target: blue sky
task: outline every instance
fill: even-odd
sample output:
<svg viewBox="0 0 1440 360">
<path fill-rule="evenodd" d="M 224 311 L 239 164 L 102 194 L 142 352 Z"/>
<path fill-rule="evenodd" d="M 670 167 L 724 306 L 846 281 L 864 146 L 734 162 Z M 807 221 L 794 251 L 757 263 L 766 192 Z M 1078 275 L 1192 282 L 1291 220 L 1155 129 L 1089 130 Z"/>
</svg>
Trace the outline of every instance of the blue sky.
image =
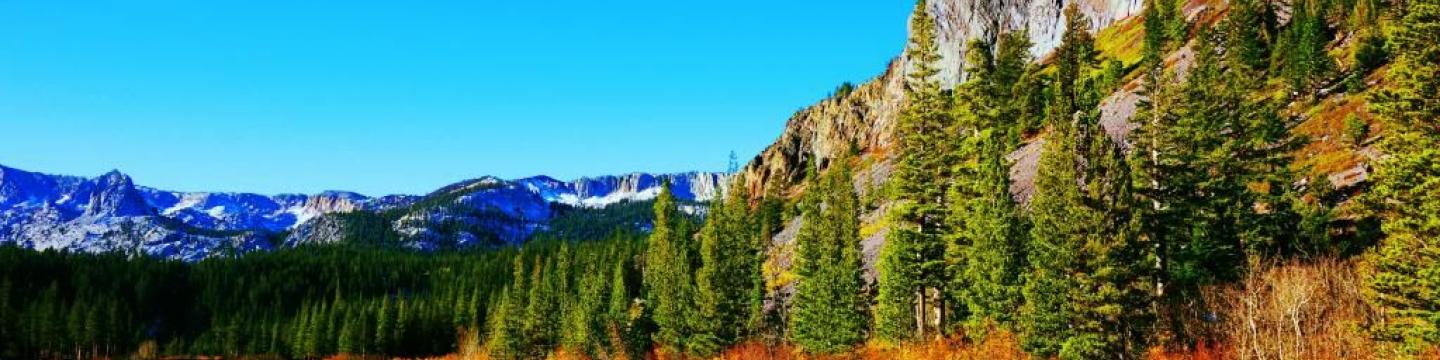
<svg viewBox="0 0 1440 360">
<path fill-rule="evenodd" d="M 0 164 L 33 171 L 90 176 L 118 168 L 144 185 L 176 190 L 312 193 L 333 188 L 370 194 L 423 193 L 455 181 L 489 174 L 510 178 L 544 174 L 561 178 L 641 171 L 723 170 L 730 150 L 747 160 L 776 138 L 790 113 L 824 96 L 842 81 L 860 82 L 878 74 L 903 45 L 910 1 L 791 0 L 673 1 L 84 1 L 0 0 Z"/>
</svg>

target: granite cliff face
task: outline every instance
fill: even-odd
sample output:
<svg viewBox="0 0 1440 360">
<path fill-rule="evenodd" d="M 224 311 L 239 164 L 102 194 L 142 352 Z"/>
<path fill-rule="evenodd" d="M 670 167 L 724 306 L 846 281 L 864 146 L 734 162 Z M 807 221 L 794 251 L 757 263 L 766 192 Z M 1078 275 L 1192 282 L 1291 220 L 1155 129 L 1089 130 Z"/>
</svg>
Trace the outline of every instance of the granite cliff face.
<svg viewBox="0 0 1440 360">
<path fill-rule="evenodd" d="M 812 160 L 821 165 L 854 149 L 879 163 L 887 162 L 894 139 L 892 134 L 904 97 L 904 78 L 911 65 L 902 53 L 877 77 L 856 87 L 854 91 L 833 96 L 799 111 L 790 118 L 778 139 L 748 163 L 742 171 L 746 189 L 757 195 L 772 187 L 783 192 L 792 192 L 804 173 L 803 165 Z M 945 87 L 952 87 L 963 78 L 962 64 L 964 44 L 974 38 L 992 38 L 1002 32 L 1026 29 L 1035 45 L 1030 51 L 1041 59 L 1058 46 L 1064 20 L 1061 10 L 1073 2 L 1092 20 L 1094 31 L 1140 12 L 1142 4 L 1140 0 L 932 0 L 925 3 L 925 9 L 937 22 L 937 44 L 941 52 L 939 79 Z"/>
</svg>

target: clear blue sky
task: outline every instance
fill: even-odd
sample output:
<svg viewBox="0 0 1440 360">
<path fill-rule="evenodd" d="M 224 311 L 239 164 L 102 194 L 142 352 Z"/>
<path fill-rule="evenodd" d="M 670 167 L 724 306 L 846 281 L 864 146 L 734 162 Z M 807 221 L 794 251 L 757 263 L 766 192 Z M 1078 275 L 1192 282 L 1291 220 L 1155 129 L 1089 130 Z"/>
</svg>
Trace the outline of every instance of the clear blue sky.
<svg viewBox="0 0 1440 360">
<path fill-rule="evenodd" d="M 571 1 L 60 1 L 0 0 L 0 164 L 33 171 L 90 176 L 118 168 L 143 185 L 173 190 L 308 193 L 331 189 L 353 190 L 371 195 L 426 192 L 455 181 L 489 174 L 509 178 L 545 174 L 561 178 L 641 171 L 723 170 L 730 150 L 747 160 L 776 138 L 790 113 L 824 96 L 842 81 L 860 82 L 878 74 L 903 45 L 906 17 L 914 2 L 893 0 Z"/>
</svg>

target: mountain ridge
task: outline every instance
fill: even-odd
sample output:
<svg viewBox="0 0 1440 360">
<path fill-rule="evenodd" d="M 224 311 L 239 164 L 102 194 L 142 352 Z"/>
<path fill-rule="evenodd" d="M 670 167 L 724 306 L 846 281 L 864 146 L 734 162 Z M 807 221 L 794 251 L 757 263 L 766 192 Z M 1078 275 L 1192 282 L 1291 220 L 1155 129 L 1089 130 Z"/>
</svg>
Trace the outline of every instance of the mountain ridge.
<svg viewBox="0 0 1440 360">
<path fill-rule="evenodd" d="M 473 232 L 494 232 L 498 241 L 511 244 L 524 241 L 529 235 L 544 228 L 554 206 L 600 209 L 619 202 L 649 200 L 659 193 L 659 186 L 668 181 L 679 199 L 704 202 L 725 186 L 727 174 L 691 171 L 671 174 L 634 173 L 587 177 L 564 182 L 544 175 L 508 180 L 487 176 L 450 184 L 426 195 L 389 195 L 373 197 L 353 192 L 334 190 L 311 194 L 264 195 L 238 192 L 178 192 L 137 185 L 132 178 L 116 169 L 94 178 L 33 172 L 0 165 L 0 244 L 13 243 L 23 247 L 98 252 L 123 251 L 190 260 L 196 260 L 232 251 L 245 252 L 305 244 L 335 242 L 344 231 L 315 232 L 300 228 L 334 213 L 409 211 L 391 226 L 407 237 L 407 247 L 433 249 L 432 242 L 448 241 L 430 230 L 442 221 L 469 221 L 471 232 L 445 235 L 472 238 L 486 237 Z M 490 212 L 508 217 L 503 221 L 455 218 L 455 212 Z M 271 236 L 285 235 L 285 241 L 274 245 Z M 429 198 L 433 203 L 423 208 L 414 206 Z M 296 233 L 318 236 L 309 239 Z M 452 241 L 461 245 L 474 242 Z"/>
</svg>

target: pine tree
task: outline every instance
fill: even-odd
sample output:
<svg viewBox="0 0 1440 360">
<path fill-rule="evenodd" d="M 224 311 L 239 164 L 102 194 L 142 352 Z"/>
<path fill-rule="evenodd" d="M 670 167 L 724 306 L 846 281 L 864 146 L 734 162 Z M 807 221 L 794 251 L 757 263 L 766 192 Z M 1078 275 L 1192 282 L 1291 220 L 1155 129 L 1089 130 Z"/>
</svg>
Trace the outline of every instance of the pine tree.
<svg viewBox="0 0 1440 360">
<path fill-rule="evenodd" d="M 654 339 L 657 346 L 672 352 L 683 351 L 691 333 L 690 317 L 696 312 L 694 282 L 692 278 L 694 266 L 693 254 L 694 247 L 684 229 L 684 221 L 681 217 L 674 197 L 666 184 L 657 198 L 654 207 L 655 214 L 653 228 L 649 237 L 643 278 L 646 290 L 647 305 L 651 310 L 651 318 L 657 327 Z"/>
<path fill-rule="evenodd" d="M 1143 40 L 1143 58 L 1148 62 L 1153 62 L 1161 60 L 1169 49 L 1169 40 L 1167 36 L 1167 26 L 1168 20 L 1166 10 L 1163 6 L 1168 0 L 1145 0 L 1142 12 L 1143 24 L 1145 30 Z"/>
<path fill-rule="evenodd" d="M 517 291 L 515 287 L 507 287 L 498 294 L 498 299 L 487 318 L 489 322 L 488 326 L 486 344 L 490 356 L 499 359 L 514 359 L 524 357 L 526 352 L 523 342 L 522 330 L 519 325 L 522 312 L 516 301 L 518 297 L 514 295 Z"/>
<path fill-rule="evenodd" d="M 1270 55 L 1270 49 L 1273 38 L 1273 25 L 1276 21 L 1274 13 L 1269 0 L 1235 0 L 1225 21 L 1229 25 L 1223 26 L 1229 39 L 1227 43 L 1232 49 L 1226 52 L 1231 64 L 1241 64 L 1245 66 L 1247 71 L 1254 71 L 1263 70 Z"/>
<path fill-rule="evenodd" d="M 353 312 L 347 312 L 340 327 L 339 337 L 337 341 L 337 352 L 344 354 L 356 354 L 360 352 L 357 346 L 357 339 L 356 332 L 360 326 L 355 321 L 357 317 Z"/>
<path fill-rule="evenodd" d="M 376 352 L 383 353 L 388 353 L 391 348 L 388 334 L 391 333 L 393 326 L 393 311 L 390 302 L 390 296 L 386 296 L 381 299 L 381 304 L 375 315 L 376 319 L 376 328 L 374 332 L 377 335 L 372 339 L 373 343 L 372 347 Z"/>
<path fill-rule="evenodd" d="M 747 304 L 749 317 L 746 321 L 745 326 L 747 334 L 752 337 L 759 337 L 767 335 L 765 302 L 767 294 L 766 282 L 764 268 L 767 257 L 767 251 L 773 228 L 763 212 L 768 203 L 775 202 L 761 198 L 755 209 L 747 209 L 746 218 L 749 220 L 747 226 L 752 263 L 749 270 L 749 283 Z M 732 182 L 739 185 L 744 182 Z"/>
<path fill-rule="evenodd" d="M 992 128 L 1002 141 L 998 144 L 1004 149 L 1012 149 L 1018 146 L 1028 119 L 1034 114 L 1042 114 L 1044 100 L 1039 98 L 1044 96 L 1043 91 L 1035 91 L 1035 88 L 1044 88 L 1042 84 L 1031 84 L 1032 80 L 1027 79 L 1035 65 L 1030 50 L 1034 44 L 1030 39 L 1028 31 L 1018 30 L 1000 34 L 995 53 L 995 64 L 990 83 L 995 90 L 992 96 L 999 110 L 996 118 L 988 120 L 984 126 Z"/>
<path fill-rule="evenodd" d="M 1370 281 L 1371 296 L 1382 308 L 1386 319 L 1376 332 L 1383 339 L 1400 344 L 1403 351 L 1411 352 L 1440 342 L 1440 278 L 1440 98 L 1435 95 L 1440 86 L 1440 0 L 1414 0 L 1406 3 L 1392 38 L 1394 62 L 1387 78 L 1394 86 L 1376 94 L 1371 100 L 1371 109 L 1384 123 L 1388 132 L 1380 147 L 1389 155 L 1376 164 L 1373 189 L 1367 201 L 1381 218 L 1384 237 L 1370 258 L 1376 271 Z"/>
<path fill-rule="evenodd" d="M 993 128 L 978 135 L 980 143 L 973 145 L 979 152 L 971 180 L 956 183 L 965 185 L 969 190 L 956 190 L 951 193 L 964 191 L 970 195 L 963 197 L 952 195 L 951 218 L 955 233 L 952 237 L 950 253 L 955 265 L 951 293 L 969 317 L 972 332 L 982 331 L 988 325 L 1009 325 L 1020 304 L 1021 273 L 1025 267 L 1025 233 L 1018 211 L 1009 190 L 1009 172 L 1004 160 L 1005 150 L 1001 147 L 1002 140 Z"/>
<path fill-rule="evenodd" d="M 1145 120 L 1133 136 L 1137 145 L 1131 161 L 1136 165 L 1135 180 L 1140 198 L 1148 204 L 1139 210 L 1144 238 L 1156 245 L 1159 258 L 1158 294 L 1164 298 L 1173 338 L 1188 342 L 1181 320 L 1207 310 L 1200 308 L 1181 309 L 1181 302 L 1198 306 L 1200 286 L 1236 279 L 1245 270 L 1247 249 L 1264 256 L 1285 253 L 1293 241 L 1277 238 L 1282 231 L 1268 231 L 1264 229 L 1294 229 L 1279 215 L 1282 202 L 1250 189 L 1256 183 L 1284 192 L 1293 181 L 1284 169 L 1288 162 L 1285 129 L 1274 105 L 1267 99 L 1254 97 L 1262 74 L 1247 65 L 1246 57 L 1224 57 L 1221 43 L 1245 43 L 1253 40 L 1234 37 L 1244 32 L 1225 31 L 1226 26 L 1256 27 L 1227 21 L 1220 33 L 1203 32 L 1195 47 L 1198 57 L 1185 82 L 1174 85 L 1156 64 L 1147 77 L 1147 98 L 1136 118 Z M 1257 204 L 1267 204 L 1271 211 L 1263 213 L 1257 210 Z"/>
<path fill-rule="evenodd" d="M 631 311 L 634 302 L 629 290 L 626 270 L 628 263 L 622 259 L 616 262 L 616 266 L 611 275 L 610 294 L 608 298 L 609 303 L 607 307 L 607 332 L 609 349 L 611 353 L 622 354 L 630 354 L 633 343 L 634 318 Z"/>
<path fill-rule="evenodd" d="M 695 327 L 694 337 L 688 345 L 693 354 L 707 357 L 738 341 L 743 334 L 746 323 L 750 318 L 749 311 L 750 292 L 743 290 L 751 288 L 755 264 L 752 233 L 747 227 L 748 199 L 742 186 L 733 186 L 728 197 L 718 194 L 704 225 L 699 233 L 701 266 L 695 275 L 699 315 L 699 320 Z"/>
<path fill-rule="evenodd" d="M 972 334 L 980 335 L 988 325 L 1008 324 L 1019 303 L 1019 275 L 1023 266 L 1023 234 L 1013 200 L 1009 194 L 1009 173 L 1003 156 L 1015 145 L 1018 134 L 1006 134 L 1014 127 L 1003 122 L 1022 117 L 1025 103 L 1013 95 L 1025 90 L 1014 85 L 1023 75 L 1030 61 L 1028 50 L 1031 44 L 1025 31 L 1001 34 L 993 56 L 989 46 L 977 40 L 967 47 L 968 81 L 956 90 L 955 116 L 960 135 L 952 149 L 953 181 L 949 189 L 949 227 L 953 232 L 947 236 L 946 260 L 951 275 L 947 290 L 956 320 L 964 313 Z"/>
<path fill-rule="evenodd" d="M 569 258 L 569 246 L 562 244 L 559 250 L 548 257 L 536 256 L 534 266 L 530 279 L 523 323 L 524 333 L 531 337 L 526 346 L 535 351 L 547 351 L 558 345 L 559 326 L 562 322 L 561 315 L 566 293 L 565 278 L 569 276 L 568 264 Z"/>
<path fill-rule="evenodd" d="M 1052 131 L 1045 141 L 1030 207 L 1031 229 L 1028 259 L 1030 266 L 1022 292 L 1026 301 L 1021 311 L 1020 326 L 1024 337 L 1021 345 L 1034 355 L 1076 359 L 1103 358 L 1137 358 L 1145 348 L 1149 304 L 1145 264 L 1150 263 L 1133 229 L 1128 167 L 1120 149 L 1098 125 L 1098 94 L 1081 86 L 1080 78 L 1092 65 L 1093 40 L 1088 34 L 1089 23 L 1073 4 L 1066 9 L 1067 28 L 1057 52 L 1057 92 L 1061 97 L 1051 113 Z"/>
<path fill-rule="evenodd" d="M 1281 33 L 1277 45 L 1278 51 L 1273 55 L 1281 74 L 1288 80 L 1292 90 L 1299 92 L 1308 91 L 1318 85 L 1320 81 L 1326 78 L 1335 67 L 1334 61 L 1328 55 L 1325 48 L 1330 40 L 1329 30 L 1322 1 L 1318 0 L 1298 0 L 1292 6 L 1290 22 Z"/>
<path fill-rule="evenodd" d="M 864 340 L 866 321 L 863 311 L 865 304 L 863 300 L 859 242 L 858 201 L 850 181 L 849 159 L 837 159 L 816 186 L 808 190 L 803 207 L 804 221 L 795 240 L 797 257 L 793 268 L 798 278 L 791 306 L 788 334 L 791 340 L 804 351 L 818 353 L 832 353 L 846 350 Z"/>
<path fill-rule="evenodd" d="M 396 300 L 395 311 L 395 319 L 393 333 L 389 335 L 391 344 L 397 348 L 396 352 L 403 354 L 412 351 L 408 336 L 411 330 L 410 320 L 411 320 L 412 303 L 403 297 Z"/>
<path fill-rule="evenodd" d="M 937 335 L 944 316 L 941 294 L 945 282 L 944 243 L 943 238 L 945 181 L 948 177 L 944 159 L 949 154 L 947 134 L 952 126 L 949 116 L 949 105 L 937 79 L 939 54 L 935 39 L 936 23 L 926 11 L 925 1 L 920 1 L 911 17 L 912 38 L 906 55 L 913 67 L 908 75 L 906 86 L 906 102 L 896 128 L 898 155 L 892 181 L 894 200 L 890 231 L 880 259 L 876 322 L 877 334 L 883 341 L 894 342 L 908 340 L 916 336 Z"/>
<path fill-rule="evenodd" d="M 602 327 L 600 325 L 605 318 L 606 301 L 608 278 L 594 263 L 589 263 L 585 272 L 578 274 L 580 280 L 576 289 L 578 296 L 572 301 L 568 303 L 569 307 L 565 311 L 564 325 L 562 330 L 561 343 L 566 348 L 579 351 L 586 354 L 596 354 L 597 347 L 601 342 Z"/>
</svg>

